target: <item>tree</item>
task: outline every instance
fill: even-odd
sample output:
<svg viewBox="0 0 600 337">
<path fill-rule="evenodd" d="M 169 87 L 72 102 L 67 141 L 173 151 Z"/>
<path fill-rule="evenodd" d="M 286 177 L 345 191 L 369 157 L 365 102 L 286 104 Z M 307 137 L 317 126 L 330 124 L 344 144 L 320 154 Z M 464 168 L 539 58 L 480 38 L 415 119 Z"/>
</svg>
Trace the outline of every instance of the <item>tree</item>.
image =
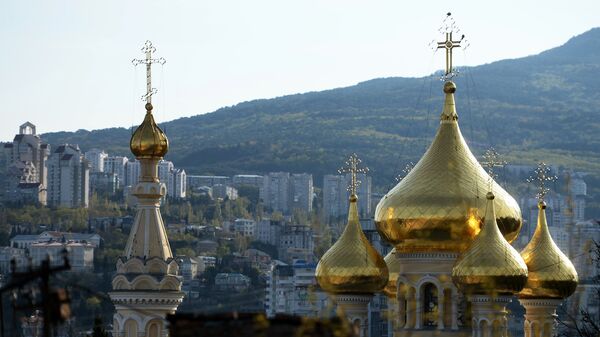
<svg viewBox="0 0 600 337">
<path fill-rule="evenodd" d="M 93 327 L 92 334 L 87 336 L 94 337 L 109 337 L 109 336 L 108 332 L 104 329 L 103 324 L 103 322 L 101 317 L 97 316 L 94 320 L 94 325 Z"/>
<path fill-rule="evenodd" d="M 559 325 L 562 326 L 561 337 L 567 337 L 577 336 L 580 337 L 596 337 L 600 336 L 600 313 L 596 312 L 593 312 L 587 308 L 577 308 L 577 315 L 573 315 L 566 313 L 567 320 L 558 320 Z M 589 251 L 594 255 L 591 256 L 596 267 L 596 274 L 591 280 L 595 286 L 593 296 L 596 297 L 595 301 L 600 303 L 600 242 L 593 241 L 593 248 Z"/>
<path fill-rule="evenodd" d="M 191 248 L 187 247 L 182 247 L 184 248 L 177 248 L 176 251 L 176 255 L 179 256 L 196 257 L 197 255 L 195 251 Z"/>
</svg>

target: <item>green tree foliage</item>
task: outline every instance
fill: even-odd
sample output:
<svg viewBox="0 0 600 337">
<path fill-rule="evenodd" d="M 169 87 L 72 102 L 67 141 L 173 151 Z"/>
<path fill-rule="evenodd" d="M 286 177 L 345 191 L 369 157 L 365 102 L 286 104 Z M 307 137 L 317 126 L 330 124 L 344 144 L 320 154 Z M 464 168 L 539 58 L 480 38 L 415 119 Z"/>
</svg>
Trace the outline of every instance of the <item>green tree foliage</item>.
<svg viewBox="0 0 600 337">
<path fill-rule="evenodd" d="M 177 248 L 175 256 L 179 256 L 196 257 L 197 255 L 193 248 L 187 247 L 183 247 L 181 248 Z"/>
</svg>

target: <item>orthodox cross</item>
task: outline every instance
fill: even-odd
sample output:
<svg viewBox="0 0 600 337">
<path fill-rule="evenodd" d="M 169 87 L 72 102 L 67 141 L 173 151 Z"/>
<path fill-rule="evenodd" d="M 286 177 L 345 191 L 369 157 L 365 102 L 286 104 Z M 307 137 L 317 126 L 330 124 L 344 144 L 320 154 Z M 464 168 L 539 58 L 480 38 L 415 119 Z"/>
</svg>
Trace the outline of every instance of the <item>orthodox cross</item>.
<svg viewBox="0 0 600 337">
<path fill-rule="evenodd" d="M 441 29 L 445 31 L 446 40 L 444 41 L 437 42 L 437 49 L 445 49 L 446 53 L 446 66 L 445 73 L 443 77 L 444 80 L 449 80 L 457 74 L 453 70 L 452 64 L 453 58 L 452 54 L 452 50 L 457 47 L 461 47 L 460 43 L 464 40 L 465 36 L 463 33 L 460 40 L 453 40 L 452 34 L 456 27 L 454 21 L 451 17 L 451 13 L 447 13 L 447 16 Z"/>
<path fill-rule="evenodd" d="M 481 162 L 485 166 L 489 176 L 490 176 L 490 187 L 491 189 L 491 184 L 493 180 L 494 180 L 499 176 L 493 171 L 497 167 L 503 167 L 508 163 L 505 161 L 500 159 L 499 153 L 492 147 L 485 151 L 483 157 L 485 161 Z"/>
<path fill-rule="evenodd" d="M 399 182 L 404 179 L 413 168 L 414 168 L 415 164 L 415 163 L 411 161 L 412 162 L 407 163 L 404 168 L 403 168 L 401 173 L 396 176 L 396 181 Z"/>
<path fill-rule="evenodd" d="M 534 171 L 534 175 L 526 180 L 530 183 L 535 182 L 538 184 L 538 192 L 536 195 L 540 202 L 544 201 L 545 197 L 549 191 L 549 188 L 546 187 L 546 182 L 554 182 L 559 178 L 555 175 L 550 174 L 551 169 L 543 162 L 539 162 L 537 167 Z"/>
<path fill-rule="evenodd" d="M 359 159 L 356 153 L 352 153 L 349 157 L 345 162 L 346 166 L 339 169 L 338 171 L 340 174 L 345 173 L 350 173 L 351 177 L 350 183 L 347 189 L 352 195 L 357 195 L 357 189 L 361 182 L 357 178 L 357 173 L 363 173 L 365 174 L 369 172 L 369 169 L 367 167 L 359 168 L 359 164 L 363 161 Z"/>
<path fill-rule="evenodd" d="M 157 90 L 156 88 L 152 88 L 151 79 L 151 67 L 153 63 L 157 63 L 163 65 L 167 62 L 163 57 L 153 59 L 152 55 L 156 50 L 151 41 L 147 40 L 141 50 L 146 55 L 146 59 L 133 59 L 131 63 L 135 66 L 142 64 L 146 64 L 146 94 L 142 96 L 142 99 L 151 104 L 151 99 L 152 95 L 156 94 Z"/>
</svg>

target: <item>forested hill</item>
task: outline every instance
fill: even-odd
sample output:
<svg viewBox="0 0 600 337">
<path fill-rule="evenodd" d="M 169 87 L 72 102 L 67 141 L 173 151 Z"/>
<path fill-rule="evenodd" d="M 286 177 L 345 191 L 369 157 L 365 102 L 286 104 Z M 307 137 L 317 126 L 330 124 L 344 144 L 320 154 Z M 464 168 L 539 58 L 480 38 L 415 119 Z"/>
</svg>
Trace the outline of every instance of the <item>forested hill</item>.
<svg viewBox="0 0 600 337">
<path fill-rule="evenodd" d="M 377 186 L 387 186 L 407 160 L 416 161 L 424 152 L 436 130 L 443 100 L 442 85 L 436 74 L 423 78 L 389 78 L 375 79 L 344 88 L 246 102 L 212 112 L 162 123 L 172 144 L 168 158 L 191 174 L 218 174 L 257 173 L 280 170 L 295 172 L 310 172 L 316 175 L 316 184 L 321 185 L 320 175 L 335 172 L 346 154 L 357 152 L 370 168 Z M 492 144 L 513 163 L 528 163 L 542 159 L 554 164 L 564 164 L 599 175 L 600 162 L 600 28 L 596 28 L 571 39 L 562 46 L 532 56 L 461 69 L 461 75 L 456 78 L 458 89 L 456 96 L 461 129 L 477 156 Z M 120 127 L 103 130 L 49 133 L 42 136 L 51 144 L 76 143 L 85 151 L 93 144 L 110 152 L 130 155 L 128 144 L 131 131 Z"/>
</svg>

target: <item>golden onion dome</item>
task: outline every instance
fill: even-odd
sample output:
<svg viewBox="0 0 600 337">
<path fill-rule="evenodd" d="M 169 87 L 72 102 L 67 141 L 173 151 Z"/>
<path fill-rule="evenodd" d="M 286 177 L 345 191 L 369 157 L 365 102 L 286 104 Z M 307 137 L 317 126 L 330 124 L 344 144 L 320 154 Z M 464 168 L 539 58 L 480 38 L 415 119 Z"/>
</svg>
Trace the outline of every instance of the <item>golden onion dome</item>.
<svg viewBox="0 0 600 337">
<path fill-rule="evenodd" d="M 383 291 L 387 296 L 391 298 L 395 298 L 397 293 L 397 282 L 399 274 L 401 269 L 400 259 L 396 255 L 396 249 L 394 248 L 383 258 L 387 266 L 389 275 L 387 283 Z"/>
<path fill-rule="evenodd" d="M 321 258 L 314 273 L 321 288 L 330 293 L 338 294 L 351 293 L 375 293 L 382 290 L 388 281 L 388 270 L 384 259 L 372 246 L 367 239 L 362 230 L 359 220 L 357 208 L 357 197 L 353 194 L 350 199 L 348 222 L 341 236 L 335 243 Z"/>
<path fill-rule="evenodd" d="M 523 288 L 527 280 L 528 272 L 526 264 L 521 256 L 503 237 L 497 225 L 496 218 L 493 193 L 489 192 L 486 197 L 487 201 L 483 227 L 469 248 L 457 260 L 452 270 L 452 279 L 456 286 L 465 294 L 494 294 L 503 295 L 517 293 Z"/>
<path fill-rule="evenodd" d="M 453 82 L 446 82 L 444 87 L 445 99 L 440 126 L 434 139 L 428 150 L 406 177 L 383 197 L 377 206 L 375 213 L 375 222 L 378 230 L 383 239 L 394 245 L 399 252 L 418 252 L 439 251 L 462 252 L 468 247 L 480 230 L 480 218 L 485 206 L 485 193 L 489 188 L 490 177 L 471 152 L 460 131 L 454 98 L 456 87 Z M 516 201 L 500 186 L 493 181 L 491 189 L 496 196 L 495 203 L 497 216 L 496 220 L 505 238 L 510 242 L 516 238 L 521 227 L 521 211 Z"/>
<path fill-rule="evenodd" d="M 524 288 L 519 294 L 519 298 L 527 298 L 563 299 L 570 296 L 576 289 L 578 281 L 578 276 L 575 267 L 565 254 L 560 250 L 551 237 L 548 227 L 545 213 L 546 205 L 543 201 L 538 204 L 539 211 L 537 225 L 537 227 L 531 240 L 521 253 L 529 271 L 528 279 Z"/>
<path fill-rule="evenodd" d="M 155 122 L 152 113 L 152 105 L 148 102 L 145 107 L 146 109 L 146 115 L 141 125 L 136 129 L 131 138 L 130 143 L 130 148 L 132 152 L 138 159 L 153 158 L 161 158 L 165 156 L 168 151 L 169 143 L 165 134 L 158 126 Z"/>
</svg>

